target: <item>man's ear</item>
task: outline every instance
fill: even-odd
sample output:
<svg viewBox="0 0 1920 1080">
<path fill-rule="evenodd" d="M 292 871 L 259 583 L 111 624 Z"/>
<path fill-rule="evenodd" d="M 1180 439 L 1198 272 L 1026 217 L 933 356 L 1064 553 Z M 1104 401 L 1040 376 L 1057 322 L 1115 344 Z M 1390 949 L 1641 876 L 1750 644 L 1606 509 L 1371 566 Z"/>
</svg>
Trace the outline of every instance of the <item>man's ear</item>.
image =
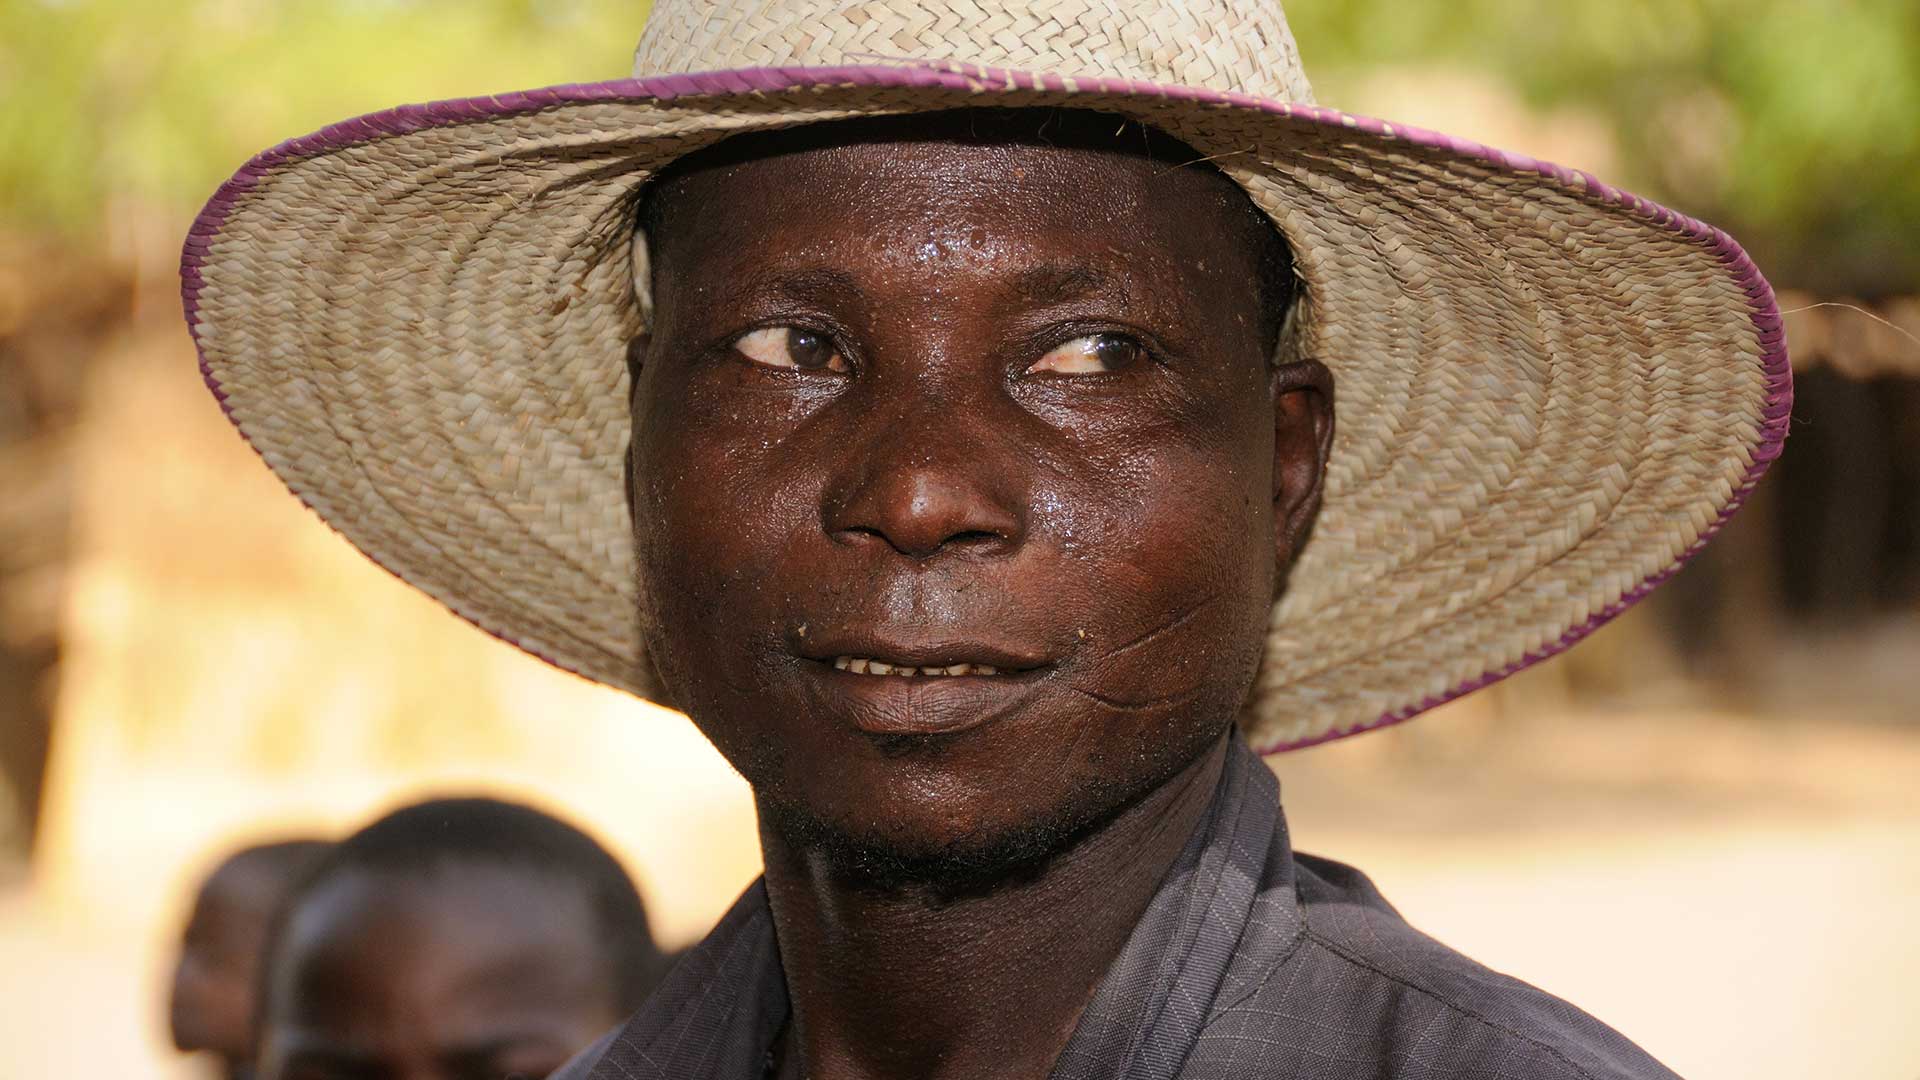
<svg viewBox="0 0 1920 1080">
<path fill-rule="evenodd" d="M 629 340 L 625 354 L 625 360 L 628 377 L 628 402 L 630 410 L 635 403 L 640 379 L 650 345 L 650 331 L 642 330 Z"/>
<path fill-rule="evenodd" d="M 630 257 L 633 294 L 642 329 L 629 341 L 626 352 L 626 361 L 629 378 L 629 408 L 634 405 L 640 373 L 650 346 L 650 328 L 654 325 L 655 309 L 653 294 L 653 278 L 649 239 L 643 230 L 636 228 L 630 244 Z"/>
<path fill-rule="evenodd" d="M 1273 498 L 1276 569 L 1276 597 L 1309 534 L 1321 503 L 1334 430 L 1334 378 L 1327 368 L 1317 360 L 1298 360 L 1275 366 L 1271 376 L 1275 428 Z"/>
<path fill-rule="evenodd" d="M 642 331 L 628 342 L 625 358 L 628 376 L 628 393 L 627 397 L 629 424 L 637 413 L 637 395 L 647 352 L 650 346 L 650 333 Z M 623 491 L 631 518 L 635 505 L 633 487 L 635 474 L 634 451 L 634 440 L 630 431 L 628 443 L 623 458 Z"/>
</svg>

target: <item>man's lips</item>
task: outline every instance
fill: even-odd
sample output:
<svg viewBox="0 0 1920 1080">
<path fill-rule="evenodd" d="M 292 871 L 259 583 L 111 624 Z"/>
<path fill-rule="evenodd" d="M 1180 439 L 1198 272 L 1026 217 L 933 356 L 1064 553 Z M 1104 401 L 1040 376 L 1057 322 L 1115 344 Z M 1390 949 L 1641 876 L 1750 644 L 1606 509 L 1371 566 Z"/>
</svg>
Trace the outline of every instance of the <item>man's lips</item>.
<svg viewBox="0 0 1920 1080">
<path fill-rule="evenodd" d="M 797 652 L 821 675 L 820 690 L 839 702 L 833 709 L 860 730 L 873 735 L 952 734 L 982 725 L 1017 708 L 1018 704 L 1055 665 L 1041 650 L 975 642 L 909 642 L 872 635 L 837 635 L 802 638 Z"/>
<path fill-rule="evenodd" d="M 835 670 L 850 672 L 857 675 L 920 677 L 998 676 L 1002 670 L 995 665 L 958 662 L 950 664 L 914 665 L 902 662 L 890 662 L 872 658 L 841 655 L 833 660 Z"/>
<path fill-rule="evenodd" d="M 796 638 L 796 652 L 804 658 L 833 666 L 837 670 L 858 674 L 950 676 L 970 675 L 1019 675 L 1052 665 L 1053 659 L 1046 650 L 950 637 L 939 640 L 912 641 L 881 635 L 838 633 Z"/>
</svg>

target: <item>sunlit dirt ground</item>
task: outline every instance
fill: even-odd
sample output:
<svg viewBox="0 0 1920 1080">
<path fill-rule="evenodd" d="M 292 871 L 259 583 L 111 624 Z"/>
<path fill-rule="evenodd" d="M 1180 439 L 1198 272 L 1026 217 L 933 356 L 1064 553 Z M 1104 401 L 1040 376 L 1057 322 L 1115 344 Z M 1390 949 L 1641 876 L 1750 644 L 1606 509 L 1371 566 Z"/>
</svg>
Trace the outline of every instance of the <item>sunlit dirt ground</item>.
<svg viewBox="0 0 1920 1080">
<path fill-rule="evenodd" d="M 47 830 L 32 876 L 0 882 L 0 1078 L 113 1077 L 129 1080 L 196 1075 L 164 1047 L 162 990 L 177 927 L 197 876 L 233 845 L 297 831 L 341 832 L 399 801 L 432 792 L 491 790 L 560 811 L 610 843 L 636 872 L 661 937 L 671 945 L 695 940 L 758 869 L 746 790 L 683 720 L 553 672 L 468 628 L 366 564 L 300 510 L 231 434 L 194 381 L 183 336 L 156 328 L 119 342 L 91 392 L 79 530 Z M 1920 969 L 1920 727 L 1899 702 L 1877 710 L 1823 707 L 1815 694 L 1789 712 L 1756 716 L 1697 694 L 1683 705 L 1597 704 L 1502 689 L 1398 727 L 1277 761 L 1296 846 L 1360 865 L 1415 924 L 1483 961 L 1563 995 L 1621 1029 L 1687 1077 L 1744 1080 L 1920 1078 L 1920 1038 L 1911 983 Z M 1758 675 L 1842 669 L 1796 655 L 1754 658 Z M 1912 675 L 1920 653 L 1899 645 L 1882 664 Z"/>
</svg>

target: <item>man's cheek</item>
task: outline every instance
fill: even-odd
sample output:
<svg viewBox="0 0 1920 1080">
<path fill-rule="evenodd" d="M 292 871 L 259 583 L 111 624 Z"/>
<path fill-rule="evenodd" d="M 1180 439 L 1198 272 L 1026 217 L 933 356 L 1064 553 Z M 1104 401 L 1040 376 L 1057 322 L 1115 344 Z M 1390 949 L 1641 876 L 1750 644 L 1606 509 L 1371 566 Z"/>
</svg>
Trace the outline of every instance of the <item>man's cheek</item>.
<svg viewBox="0 0 1920 1080">
<path fill-rule="evenodd" d="M 1158 578 L 1185 579 L 1236 572 L 1242 567 L 1245 554 L 1262 543 L 1270 516 L 1270 504 L 1258 497 L 1259 486 L 1246 463 L 1204 447 L 1159 446 L 1130 460 L 1125 468 L 1106 475 L 1097 474 L 1074 497 L 1080 504 L 1101 507 L 1099 532 L 1124 546 L 1126 556 Z"/>
</svg>

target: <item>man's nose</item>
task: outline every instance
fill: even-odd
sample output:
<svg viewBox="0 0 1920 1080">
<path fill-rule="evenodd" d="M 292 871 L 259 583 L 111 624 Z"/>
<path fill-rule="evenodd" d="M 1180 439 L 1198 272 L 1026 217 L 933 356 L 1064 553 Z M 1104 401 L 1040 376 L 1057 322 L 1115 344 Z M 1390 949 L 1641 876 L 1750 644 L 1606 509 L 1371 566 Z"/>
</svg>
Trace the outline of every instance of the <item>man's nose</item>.
<svg viewBox="0 0 1920 1080">
<path fill-rule="evenodd" d="M 960 551 L 986 557 L 1009 554 L 1021 544 L 1025 525 L 1017 452 L 978 411 L 950 404 L 944 407 L 925 405 L 912 416 L 894 416 L 870 425 L 824 494 L 823 525 L 834 540 L 852 545 L 885 543 L 900 554 L 919 561 Z"/>
</svg>

